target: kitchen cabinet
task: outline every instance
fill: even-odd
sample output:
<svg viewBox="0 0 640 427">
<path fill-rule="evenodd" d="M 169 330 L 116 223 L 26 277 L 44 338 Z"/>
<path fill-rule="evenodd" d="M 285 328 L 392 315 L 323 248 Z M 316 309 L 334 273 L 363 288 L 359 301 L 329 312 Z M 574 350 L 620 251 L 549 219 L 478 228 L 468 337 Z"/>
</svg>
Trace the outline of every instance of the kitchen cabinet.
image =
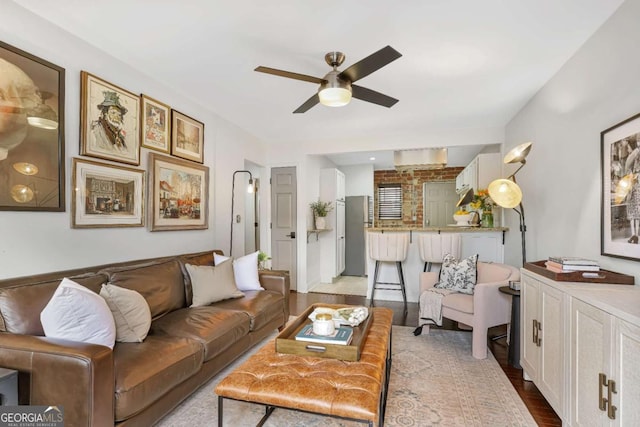
<svg viewBox="0 0 640 427">
<path fill-rule="evenodd" d="M 637 371 L 640 364 L 640 328 L 576 298 L 571 298 L 571 397 L 570 408 L 572 424 L 580 425 L 618 426 L 640 425 L 640 408 L 637 403 L 640 396 L 640 376 Z"/>
<path fill-rule="evenodd" d="M 564 296 L 562 292 L 547 285 L 544 282 L 523 274 L 521 282 L 521 311 L 522 315 L 521 328 L 521 363 L 526 379 L 532 380 L 558 415 L 562 417 L 564 405 L 564 376 L 565 328 L 562 326 L 565 320 L 564 307 Z"/>
<path fill-rule="evenodd" d="M 637 286 L 555 281 L 522 268 L 521 287 L 521 362 L 526 380 L 531 379 L 562 420 L 564 425 L 626 426 L 631 425 L 640 425 L 640 406 L 637 402 L 640 395 L 640 376 L 638 369 L 640 365 L 640 291 Z"/>
<path fill-rule="evenodd" d="M 339 276 L 345 269 L 345 179 L 344 173 L 334 168 L 325 168 L 320 170 L 320 199 L 323 201 L 331 201 L 334 209 L 327 215 L 327 225 L 328 231 L 320 235 L 321 249 L 322 255 L 320 265 L 320 280 L 324 283 L 331 283 L 335 277 Z"/>
<path fill-rule="evenodd" d="M 480 189 L 486 189 L 493 180 L 500 178 L 501 174 L 501 157 L 500 153 L 481 153 L 476 156 L 460 173 L 456 178 L 456 192 L 461 193 L 472 187 L 475 193 Z"/>
</svg>

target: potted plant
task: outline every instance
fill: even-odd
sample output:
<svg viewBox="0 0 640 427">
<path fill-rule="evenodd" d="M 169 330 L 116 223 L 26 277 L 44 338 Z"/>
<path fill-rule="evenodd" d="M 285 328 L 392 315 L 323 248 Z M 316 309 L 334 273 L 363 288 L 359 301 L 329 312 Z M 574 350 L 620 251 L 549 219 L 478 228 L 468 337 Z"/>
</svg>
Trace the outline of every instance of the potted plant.
<svg viewBox="0 0 640 427">
<path fill-rule="evenodd" d="M 258 269 L 261 270 L 265 270 L 266 268 L 266 261 L 271 260 L 271 257 L 267 254 L 259 250 L 258 255 Z"/>
<path fill-rule="evenodd" d="M 333 206 L 331 201 L 325 202 L 319 200 L 316 202 L 309 203 L 312 210 L 314 217 L 315 228 L 319 230 L 326 228 L 326 217 L 331 210 L 333 210 Z"/>
</svg>

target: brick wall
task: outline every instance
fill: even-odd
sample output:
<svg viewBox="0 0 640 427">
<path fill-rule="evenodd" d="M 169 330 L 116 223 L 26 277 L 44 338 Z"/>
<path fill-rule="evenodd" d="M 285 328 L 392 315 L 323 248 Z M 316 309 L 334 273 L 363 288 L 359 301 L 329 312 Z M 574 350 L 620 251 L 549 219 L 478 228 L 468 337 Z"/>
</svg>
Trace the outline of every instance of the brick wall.
<svg viewBox="0 0 640 427">
<path fill-rule="evenodd" d="M 386 170 L 374 171 L 374 213 L 376 226 L 411 225 L 422 226 L 423 220 L 423 183 L 430 182 L 455 181 L 456 177 L 464 168 L 462 167 L 448 167 L 443 169 L 406 171 Z M 403 199 L 402 216 L 402 220 L 379 220 L 378 215 L 378 205 L 377 188 L 379 184 L 398 184 L 399 182 L 402 186 L 402 195 Z M 415 222 L 412 217 L 414 206 L 416 214 Z"/>
</svg>

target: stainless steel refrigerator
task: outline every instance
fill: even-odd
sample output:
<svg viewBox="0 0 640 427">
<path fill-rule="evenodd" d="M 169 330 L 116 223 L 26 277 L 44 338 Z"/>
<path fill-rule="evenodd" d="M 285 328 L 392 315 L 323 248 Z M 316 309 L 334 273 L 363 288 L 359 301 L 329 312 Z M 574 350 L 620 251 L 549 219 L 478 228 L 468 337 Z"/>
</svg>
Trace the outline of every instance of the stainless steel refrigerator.
<svg viewBox="0 0 640 427">
<path fill-rule="evenodd" d="M 372 201 L 370 196 L 347 196 L 345 202 L 345 269 L 342 275 L 349 276 L 366 276 L 366 228 L 371 226 Z"/>
</svg>

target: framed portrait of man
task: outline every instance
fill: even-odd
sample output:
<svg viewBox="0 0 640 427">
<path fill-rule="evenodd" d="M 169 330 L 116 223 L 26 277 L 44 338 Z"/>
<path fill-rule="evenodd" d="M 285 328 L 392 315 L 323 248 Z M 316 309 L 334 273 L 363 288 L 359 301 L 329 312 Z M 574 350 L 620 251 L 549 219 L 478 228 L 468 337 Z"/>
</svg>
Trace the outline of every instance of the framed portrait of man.
<svg viewBox="0 0 640 427">
<path fill-rule="evenodd" d="M 81 141 L 80 154 L 139 166 L 140 160 L 140 96 L 105 81 L 85 71 L 81 71 Z"/>
</svg>

